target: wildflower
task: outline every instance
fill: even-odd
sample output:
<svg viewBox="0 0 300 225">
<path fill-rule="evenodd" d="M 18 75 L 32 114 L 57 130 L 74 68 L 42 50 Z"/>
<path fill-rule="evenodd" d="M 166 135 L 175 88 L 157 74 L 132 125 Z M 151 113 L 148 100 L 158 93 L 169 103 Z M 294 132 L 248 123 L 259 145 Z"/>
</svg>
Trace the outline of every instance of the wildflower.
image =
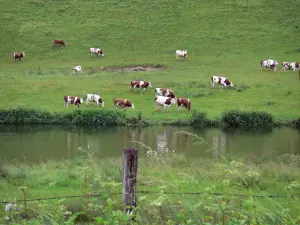
<svg viewBox="0 0 300 225">
<path fill-rule="evenodd" d="M 17 205 L 12 203 L 10 203 L 5 206 L 5 211 L 17 211 L 18 209 Z"/>
</svg>

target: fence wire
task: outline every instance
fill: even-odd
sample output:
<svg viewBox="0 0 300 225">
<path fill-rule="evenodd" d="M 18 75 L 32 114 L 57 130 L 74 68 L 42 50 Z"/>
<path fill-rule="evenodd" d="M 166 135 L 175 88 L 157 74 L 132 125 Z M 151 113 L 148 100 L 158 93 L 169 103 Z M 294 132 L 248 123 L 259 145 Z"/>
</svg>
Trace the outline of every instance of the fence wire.
<svg viewBox="0 0 300 225">
<path fill-rule="evenodd" d="M 106 196 L 118 195 L 122 195 L 122 192 L 114 192 L 116 193 L 111 193 L 93 194 L 79 195 L 61 196 L 47 197 L 43 198 L 27 199 L 25 201 L 28 202 L 33 201 L 54 200 L 66 198 L 66 199 L 77 198 L 97 197 Z M 206 194 L 217 196 L 230 196 L 244 198 L 248 198 L 252 197 L 259 198 L 300 198 L 300 195 L 254 195 L 234 194 L 229 194 L 213 192 L 212 193 L 208 193 Z M 206 193 L 207 192 L 167 192 L 161 191 L 163 192 L 153 191 L 145 191 L 141 190 L 143 191 L 137 191 L 137 194 L 160 194 L 181 195 L 202 195 Z M 0 201 L 0 203 L 5 204 L 11 203 L 14 202 L 24 202 L 24 200 L 24 199 L 17 199 L 19 200 L 9 201 Z"/>
</svg>

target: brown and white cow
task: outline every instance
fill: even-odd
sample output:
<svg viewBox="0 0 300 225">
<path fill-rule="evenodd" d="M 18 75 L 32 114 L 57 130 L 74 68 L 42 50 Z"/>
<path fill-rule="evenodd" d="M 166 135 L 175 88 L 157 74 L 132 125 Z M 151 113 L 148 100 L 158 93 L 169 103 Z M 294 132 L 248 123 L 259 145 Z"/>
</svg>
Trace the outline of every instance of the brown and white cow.
<svg viewBox="0 0 300 225">
<path fill-rule="evenodd" d="M 179 112 L 182 105 L 183 106 L 189 111 L 191 110 L 191 102 L 189 98 L 185 98 L 179 97 L 181 98 L 177 98 L 177 102 L 178 110 Z"/>
<path fill-rule="evenodd" d="M 155 96 L 154 101 L 155 99 L 156 107 L 157 112 L 160 108 L 160 106 L 164 106 L 165 110 L 168 110 L 169 108 L 172 104 L 176 104 L 176 100 L 173 98 L 168 97 L 164 96 Z"/>
<path fill-rule="evenodd" d="M 117 109 L 115 108 L 118 106 L 125 109 L 124 110 L 125 112 L 127 108 L 130 108 L 134 109 L 134 104 L 132 104 L 128 99 L 124 99 L 116 98 L 114 100 L 113 108 Z"/>
<path fill-rule="evenodd" d="M 223 87 L 227 88 L 227 86 L 229 86 L 234 87 L 234 86 L 231 81 L 230 82 L 227 78 L 219 76 L 212 76 L 211 79 L 211 83 L 213 88 L 215 83 L 222 85 L 223 85 Z"/>
<path fill-rule="evenodd" d="M 54 44 L 53 42 L 54 45 L 52 46 L 66 46 L 66 44 L 64 40 L 56 40 L 58 39 L 54 40 Z"/>
<path fill-rule="evenodd" d="M 136 87 L 137 88 L 142 88 L 142 92 L 146 90 L 148 87 L 152 87 L 150 80 L 149 82 L 145 81 L 135 80 L 133 81 L 131 81 L 130 86 L 130 91 L 134 91 Z"/>
<path fill-rule="evenodd" d="M 166 88 L 155 88 L 155 96 L 163 96 L 172 98 L 176 99 L 175 92 L 170 89 Z"/>
<path fill-rule="evenodd" d="M 68 104 L 73 104 L 78 106 L 79 109 L 79 105 L 83 103 L 83 98 L 81 98 L 77 96 L 64 96 L 64 106 L 67 107 L 68 107 Z"/>
<path fill-rule="evenodd" d="M 267 59 L 269 60 L 263 60 L 260 62 L 261 70 L 263 70 L 263 68 L 268 68 L 275 72 L 276 72 L 276 68 L 278 64 L 278 61 L 271 59 Z"/>
<path fill-rule="evenodd" d="M 283 72 L 287 70 L 285 69 L 290 70 L 291 70 L 295 71 L 300 68 L 300 62 L 282 62 L 282 69 L 281 71 Z"/>
<path fill-rule="evenodd" d="M 91 57 L 93 53 L 94 54 L 98 54 L 96 55 L 101 56 L 99 55 L 104 56 L 103 50 L 99 48 L 90 48 L 89 51 Z"/>
<path fill-rule="evenodd" d="M 100 104 L 103 108 L 104 106 L 104 102 L 100 95 L 94 94 L 87 94 L 86 97 L 86 104 L 90 103 L 89 102 L 89 101 L 94 102 L 96 102 L 97 106 L 98 105 Z"/>
<path fill-rule="evenodd" d="M 24 56 L 25 56 L 25 52 L 14 52 L 13 55 L 12 59 L 13 58 L 15 60 L 19 59 L 20 61 L 23 60 Z"/>
</svg>

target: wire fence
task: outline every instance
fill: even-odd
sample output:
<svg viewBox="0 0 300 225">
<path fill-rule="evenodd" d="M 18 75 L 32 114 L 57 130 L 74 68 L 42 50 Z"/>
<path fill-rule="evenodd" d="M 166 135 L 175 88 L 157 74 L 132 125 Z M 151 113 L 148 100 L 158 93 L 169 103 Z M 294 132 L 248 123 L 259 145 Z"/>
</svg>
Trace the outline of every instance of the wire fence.
<svg viewBox="0 0 300 225">
<path fill-rule="evenodd" d="M 300 195 L 254 195 L 234 194 L 220 193 L 214 192 L 210 193 L 204 192 L 171 192 L 143 191 L 137 191 L 137 193 L 144 194 L 158 194 L 179 195 L 202 195 L 207 194 L 217 196 L 228 196 L 246 198 L 254 197 L 257 198 L 296 198 L 294 199 L 300 198 Z M 62 199 L 67 198 L 65 199 L 76 198 L 99 197 L 103 196 L 122 195 L 122 192 L 116 192 L 112 193 L 92 194 L 79 195 L 59 196 L 40 198 L 30 199 L 26 199 L 25 201 L 27 202 L 34 201 L 53 200 Z M 5 204 L 7 204 L 13 202 L 24 202 L 24 201 L 24 199 L 17 199 L 19 200 L 9 201 L 0 201 L 0 203 Z"/>
</svg>

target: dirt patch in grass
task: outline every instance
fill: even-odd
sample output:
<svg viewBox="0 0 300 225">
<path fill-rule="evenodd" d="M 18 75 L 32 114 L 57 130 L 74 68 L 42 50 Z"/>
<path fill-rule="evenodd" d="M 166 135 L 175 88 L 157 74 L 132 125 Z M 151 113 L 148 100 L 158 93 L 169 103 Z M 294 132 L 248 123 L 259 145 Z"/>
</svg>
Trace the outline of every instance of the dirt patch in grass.
<svg viewBox="0 0 300 225">
<path fill-rule="evenodd" d="M 123 66 L 115 66 L 105 67 L 89 68 L 89 72 L 90 74 L 92 73 L 104 71 L 109 72 L 137 72 L 150 71 L 154 71 L 166 69 L 166 66 L 158 64 L 156 65 L 141 65 Z"/>
</svg>

